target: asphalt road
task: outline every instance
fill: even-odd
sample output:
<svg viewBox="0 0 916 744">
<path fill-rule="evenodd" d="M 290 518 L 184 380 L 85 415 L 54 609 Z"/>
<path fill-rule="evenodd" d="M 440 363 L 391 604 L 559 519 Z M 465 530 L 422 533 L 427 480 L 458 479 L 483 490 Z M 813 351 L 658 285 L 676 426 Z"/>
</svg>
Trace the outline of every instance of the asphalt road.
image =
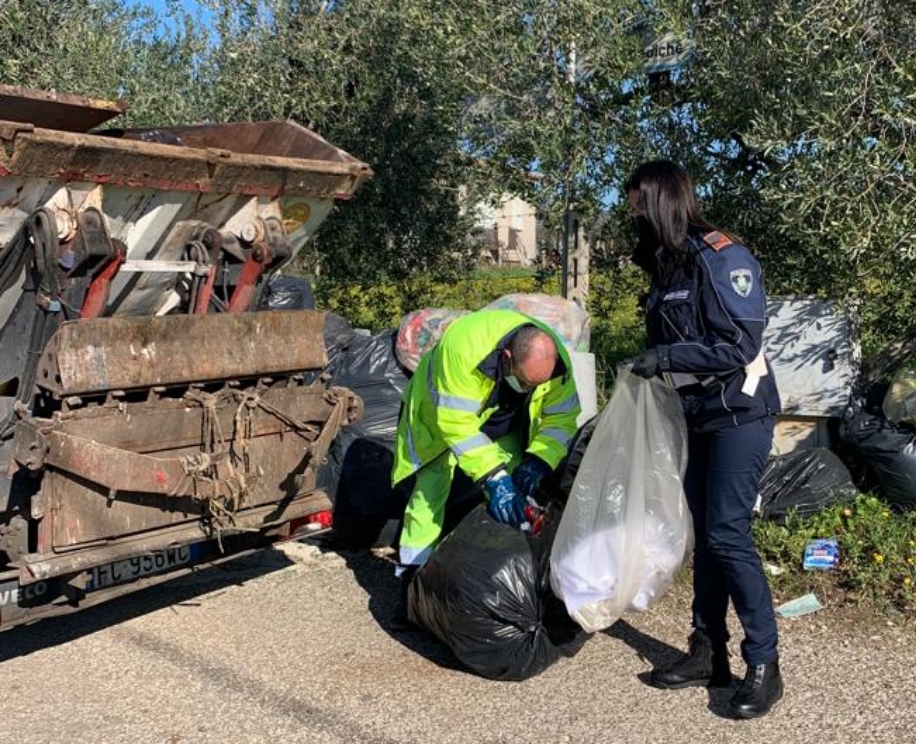
<svg viewBox="0 0 916 744">
<path fill-rule="evenodd" d="M 673 659 L 686 636 L 688 590 L 678 586 L 646 614 L 629 616 L 604 633 L 595 634 L 574 658 L 564 659 L 533 679 L 518 683 L 488 681 L 460 669 L 448 649 L 424 633 L 393 633 L 387 626 L 397 592 L 389 564 L 368 554 L 324 553 L 311 546 L 295 543 L 68 616 L 0 633 L 0 743 L 137 744 L 296 742 L 347 744 L 497 744 L 727 742 L 754 744 L 808 742 L 882 742 L 906 744 L 916 741 L 916 630 L 834 607 L 793 621 L 780 620 L 786 696 L 768 717 L 750 722 L 725 718 L 730 691 L 659 691 L 642 681 L 654 662 Z"/>
</svg>

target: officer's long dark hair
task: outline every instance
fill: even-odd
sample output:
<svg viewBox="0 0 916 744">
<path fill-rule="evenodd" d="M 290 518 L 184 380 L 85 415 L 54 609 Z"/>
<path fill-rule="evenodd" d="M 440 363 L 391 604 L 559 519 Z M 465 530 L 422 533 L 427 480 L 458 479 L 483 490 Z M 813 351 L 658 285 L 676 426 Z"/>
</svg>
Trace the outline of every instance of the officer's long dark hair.
<svg viewBox="0 0 916 744">
<path fill-rule="evenodd" d="M 665 160 L 657 160 L 644 163 L 637 167 L 624 184 L 625 193 L 638 193 L 638 202 L 658 244 L 663 248 L 662 274 L 690 265 L 690 247 L 688 236 L 692 233 L 721 232 L 736 242 L 742 242 L 737 236 L 714 225 L 702 216 L 693 183 L 685 170 L 673 162 Z"/>
</svg>

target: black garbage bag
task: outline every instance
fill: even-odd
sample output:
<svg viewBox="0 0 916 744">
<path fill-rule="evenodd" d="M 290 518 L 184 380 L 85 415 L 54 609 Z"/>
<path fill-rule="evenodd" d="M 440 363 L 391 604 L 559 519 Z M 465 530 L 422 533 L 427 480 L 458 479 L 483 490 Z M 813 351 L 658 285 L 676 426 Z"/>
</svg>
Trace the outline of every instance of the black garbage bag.
<svg viewBox="0 0 916 744">
<path fill-rule="evenodd" d="M 410 492 L 402 484 L 393 489 L 390 481 L 394 458 L 390 445 L 371 438 L 363 438 L 344 428 L 337 437 L 333 465 L 338 474 L 333 514 L 334 522 L 333 541 L 337 547 L 354 550 L 371 547 L 388 521 L 401 518 Z"/>
<path fill-rule="evenodd" d="M 282 275 L 274 275 L 265 287 L 258 302 L 258 309 L 263 310 L 278 310 L 315 309 L 315 300 L 310 283 L 305 279 L 301 277 Z"/>
<path fill-rule="evenodd" d="M 555 470 L 545 479 L 536 495 L 538 502 L 543 505 L 554 502 L 564 505 L 568 499 L 587 447 L 593 435 L 598 419 L 597 414 L 579 428 L 570 443 L 567 454 Z"/>
<path fill-rule="evenodd" d="M 916 508 L 916 429 L 903 424 L 896 424 L 880 416 L 870 414 L 858 406 L 851 406 L 840 427 L 840 436 L 845 456 L 863 463 L 876 486 L 880 496 L 896 509 L 903 511 Z"/>
<path fill-rule="evenodd" d="M 409 379 L 407 372 L 400 364 L 394 352 L 395 330 L 387 330 L 370 336 L 353 335 L 333 366 L 329 368 L 330 375 L 329 386 L 339 386 L 348 388 L 356 393 L 363 399 L 365 412 L 362 420 L 348 430 L 363 437 L 372 437 L 381 442 L 394 443 L 401 397 Z"/>
<path fill-rule="evenodd" d="M 351 335 L 344 349 L 340 350 L 330 370 L 329 385 L 349 388 L 363 399 L 365 412 L 362 420 L 341 430 L 329 448 L 328 461 L 319 473 L 318 486 L 327 492 L 334 504 L 334 540 L 342 547 L 357 549 L 371 546 L 388 520 L 402 517 L 409 491 L 406 485 L 393 489 L 391 485 L 394 446 L 401 395 L 409 378 L 394 354 L 395 330 L 388 330 L 372 336 Z M 326 322 L 326 337 L 329 328 Z"/>
<path fill-rule="evenodd" d="M 761 497 L 761 517 L 783 523 L 789 511 L 793 509 L 802 517 L 817 513 L 838 502 L 852 499 L 859 493 L 848 470 L 837 455 L 824 447 L 797 451 L 769 458 L 761 478 L 759 493 Z"/>
<path fill-rule="evenodd" d="M 326 370 L 331 376 L 340 364 L 340 358 L 357 335 L 347 320 L 341 316 L 331 312 L 326 312 L 323 332 L 323 336 L 328 362 Z"/>
<path fill-rule="evenodd" d="M 523 680 L 538 674 L 560 658 L 575 655 L 586 639 L 586 634 L 570 619 L 562 602 L 553 595 L 549 586 L 549 554 L 560 516 L 557 509 L 549 509 L 542 532 L 536 536 L 494 522 L 482 505 L 473 510 L 440 544 L 411 582 L 408 608 L 410 620 L 433 634 L 449 646 L 460 661 L 482 676 L 500 680 Z"/>
</svg>

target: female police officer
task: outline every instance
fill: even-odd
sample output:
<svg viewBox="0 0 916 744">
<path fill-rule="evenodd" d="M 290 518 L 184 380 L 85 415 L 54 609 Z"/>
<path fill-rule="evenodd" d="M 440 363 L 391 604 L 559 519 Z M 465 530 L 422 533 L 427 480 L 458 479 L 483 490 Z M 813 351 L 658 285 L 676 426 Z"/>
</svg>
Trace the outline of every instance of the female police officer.
<svg viewBox="0 0 916 744">
<path fill-rule="evenodd" d="M 695 527 L 693 625 L 688 654 L 669 667 L 652 670 L 651 683 L 669 689 L 700 685 L 729 686 L 731 679 L 727 650 L 726 611 L 730 597 L 746 634 L 740 650 L 748 666 L 746 677 L 731 702 L 731 713 L 738 718 L 763 716 L 783 694 L 777 655 L 777 631 L 770 593 L 750 527 L 760 479 L 772 441 L 775 414 L 781 408 L 777 388 L 761 350 L 766 304 L 759 263 L 736 237 L 708 223 L 700 213 L 693 185 L 685 170 L 667 160 L 640 164 L 624 186 L 636 217 L 638 239 L 633 259 L 653 277 L 646 307 L 648 349 L 633 360 L 632 371 L 646 378 L 662 374 L 679 390 L 688 426 L 688 462 L 685 491 Z"/>
</svg>

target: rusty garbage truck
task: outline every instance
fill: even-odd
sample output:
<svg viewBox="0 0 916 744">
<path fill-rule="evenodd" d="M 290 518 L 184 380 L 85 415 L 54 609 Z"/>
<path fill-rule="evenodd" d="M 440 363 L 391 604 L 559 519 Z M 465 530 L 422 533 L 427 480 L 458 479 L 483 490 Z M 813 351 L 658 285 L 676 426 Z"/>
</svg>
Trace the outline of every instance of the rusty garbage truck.
<svg viewBox="0 0 916 744">
<path fill-rule="evenodd" d="M 124 111 L 124 104 L 0 85 L 0 629 L 80 608 L 258 548 L 303 529 L 327 527 L 331 504 L 315 476 L 340 428 L 361 419 L 363 401 L 349 390 L 328 385 L 322 313 L 312 310 L 257 310 L 263 285 L 294 257 L 339 200 L 348 198 L 371 174 L 369 167 L 305 128 L 288 121 L 133 129 L 113 129 L 108 121 Z"/>
</svg>

